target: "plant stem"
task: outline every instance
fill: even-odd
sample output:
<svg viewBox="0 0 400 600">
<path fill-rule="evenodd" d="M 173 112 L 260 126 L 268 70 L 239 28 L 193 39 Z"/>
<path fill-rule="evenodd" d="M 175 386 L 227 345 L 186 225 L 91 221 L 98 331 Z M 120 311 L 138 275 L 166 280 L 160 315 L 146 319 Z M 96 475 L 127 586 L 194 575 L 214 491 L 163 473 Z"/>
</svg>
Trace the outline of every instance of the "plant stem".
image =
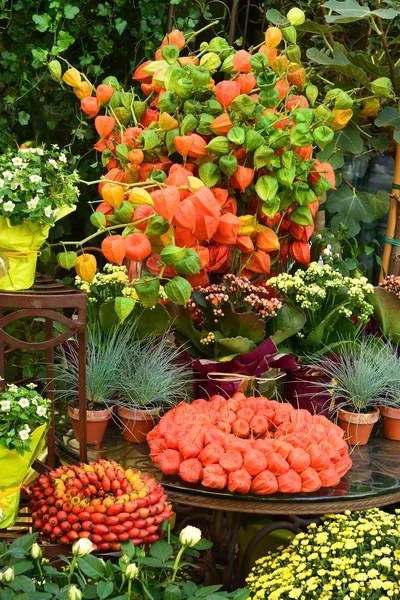
<svg viewBox="0 0 400 600">
<path fill-rule="evenodd" d="M 132 587 L 132 581 L 133 580 L 129 579 L 128 584 L 128 600 L 132 599 L 131 598 L 132 593 L 131 589 Z"/>
<path fill-rule="evenodd" d="M 325 24 L 329 25 L 328 24 L 326 20 L 327 13 L 325 8 L 324 5 L 324 1 L 326 0 L 320 0 L 319 3 L 322 16 Z M 332 52 L 333 52 L 333 48 L 335 44 L 335 42 L 332 34 L 331 31 L 328 35 L 330 46 L 329 45 L 327 41 L 325 36 L 323 36 L 325 40 L 325 41 Z"/>
<path fill-rule="evenodd" d="M 173 583 L 175 580 L 179 567 L 179 563 L 183 553 L 185 549 L 185 546 L 183 546 L 179 551 L 175 560 L 171 582 Z"/>
<path fill-rule="evenodd" d="M 354 193 L 356 192 L 356 188 L 342 175 L 342 179 L 343 181 L 353 192 Z"/>
<path fill-rule="evenodd" d="M 68 583 L 71 583 L 71 579 L 77 562 L 77 557 L 75 556 L 74 555 L 70 566 L 70 571 L 68 577 Z"/>
<path fill-rule="evenodd" d="M 376 24 L 373 18 L 370 20 L 372 25 L 375 29 L 377 33 L 380 37 L 381 41 L 389 68 L 390 72 L 390 78 L 392 82 L 394 92 L 396 96 L 398 96 L 398 92 L 397 77 L 395 68 L 390 51 L 388 47 L 386 38 L 381 17 L 376 17 Z M 375 6 L 378 11 L 380 8 L 380 0 L 375 0 Z"/>
<path fill-rule="evenodd" d="M 188 45 L 192 39 L 194 39 L 197 35 L 210 28 L 218 24 L 219 23 L 219 19 L 208 24 L 204 27 L 198 31 L 191 34 L 187 41 L 185 45 Z"/>
</svg>

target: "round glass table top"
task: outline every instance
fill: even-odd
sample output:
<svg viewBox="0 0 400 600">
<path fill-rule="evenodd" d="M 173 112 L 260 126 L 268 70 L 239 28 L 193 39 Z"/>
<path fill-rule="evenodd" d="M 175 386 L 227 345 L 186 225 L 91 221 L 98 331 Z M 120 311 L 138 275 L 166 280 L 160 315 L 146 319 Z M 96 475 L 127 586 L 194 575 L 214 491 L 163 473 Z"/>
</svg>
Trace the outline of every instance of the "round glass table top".
<svg viewBox="0 0 400 600">
<path fill-rule="evenodd" d="M 88 460 L 96 460 L 102 457 L 116 460 L 126 468 L 130 466 L 145 473 L 154 475 L 166 489 L 174 492 L 211 498 L 251 502 L 280 503 L 291 503 L 348 501 L 364 499 L 400 493 L 400 443 L 383 438 L 378 425 L 367 446 L 351 448 L 353 466 L 336 487 L 323 488 L 313 493 L 286 494 L 280 493 L 264 496 L 249 494 L 245 495 L 207 488 L 200 484 L 188 484 L 177 476 L 165 476 L 149 458 L 149 449 L 147 444 L 135 444 L 124 440 L 121 431 L 116 424 L 110 421 L 101 447 L 88 446 Z M 57 448 L 63 460 L 71 459 L 76 462 L 79 458 L 79 444 L 75 439 L 67 415 L 60 415 L 57 420 L 56 433 Z"/>
</svg>

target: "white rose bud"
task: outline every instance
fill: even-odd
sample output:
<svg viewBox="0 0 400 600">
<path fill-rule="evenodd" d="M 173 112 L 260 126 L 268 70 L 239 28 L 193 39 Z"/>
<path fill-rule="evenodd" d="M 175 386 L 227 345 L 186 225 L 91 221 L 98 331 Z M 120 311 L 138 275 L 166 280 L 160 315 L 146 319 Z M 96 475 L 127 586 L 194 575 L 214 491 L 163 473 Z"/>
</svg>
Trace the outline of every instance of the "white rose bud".
<svg viewBox="0 0 400 600">
<path fill-rule="evenodd" d="M 73 585 L 69 588 L 68 593 L 68 600 L 82 600 L 82 593 L 76 586 Z"/>
<path fill-rule="evenodd" d="M 184 546 L 191 547 L 195 546 L 200 540 L 202 536 L 199 528 L 193 526 L 187 525 L 181 532 L 179 538 L 180 543 Z"/>
<path fill-rule="evenodd" d="M 85 538 L 80 538 L 72 547 L 72 554 L 75 556 L 79 557 L 83 557 L 87 555 L 93 551 L 93 545 L 92 543 L 89 539 Z"/>
<path fill-rule="evenodd" d="M 135 563 L 131 563 L 126 567 L 125 574 L 126 578 L 130 580 L 136 579 L 138 575 L 139 571 L 139 570 L 136 564 Z"/>
<path fill-rule="evenodd" d="M 14 581 L 14 577 L 15 577 L 14 573 L 14 569 L 11 567 L 9 567 L 3 574 L 4 581 L 7 583 L 10 583 Z"/>
<path fill-rule="evenodd" d="M 35 560 L 38 560 L 42 558 L 43 554 L 43 549 L 36 543 L 35 542 L 32 546 L 30 553 L 32 558 Z"/>
<path fill-rule="evenodd" d="M 294 8 L 290 9 L 286 16 L 291 25 L 296 26 L 302 25 L 305 21 L 305 13 L 300 9 L 296 7 L 292 7 Z"/>
</svg>

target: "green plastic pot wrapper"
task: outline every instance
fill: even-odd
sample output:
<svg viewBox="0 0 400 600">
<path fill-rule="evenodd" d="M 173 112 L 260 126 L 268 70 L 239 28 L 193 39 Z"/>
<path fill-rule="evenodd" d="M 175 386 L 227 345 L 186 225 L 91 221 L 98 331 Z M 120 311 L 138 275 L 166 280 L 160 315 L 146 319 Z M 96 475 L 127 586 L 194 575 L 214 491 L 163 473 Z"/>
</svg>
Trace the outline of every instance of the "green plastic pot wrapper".
<svg viewBox="0 0 400 600">
<path fill-rule="evenodd" d="M 4 512 L 5 518 L 0 524 L 0 528 L 4 529 L 13 525 L 17 519 L 21 487 L 29 473 L 32 465 L 45 446 L 46 436 L 48 425 L 44 424 L 35 429 L 31 435 L 30 446 L 30 450 L 21 455 L 15 450 L 8 450 L 7 448 L 0 446 L 0 461 L 1 467 L 0 490 L 0 507 Z"/>
<path fill-rule="evenodd" d="M 19 225 L 12 226 L 9 219 L 0 215 L 0 254 L 7 258 L 9 264 L 9 268 L 7 272 L 0 280 L 0 290 L 11 291 L 29 289 L 33 285 L 35 277 L 37 258 L 41 247 L 47 239 L 50 231 L 50 226 L 33 223 L 28 219 Z M 63 206 L 57 216 L 56 221 L 73 212 L 77 207 L 74 206 Z"/>
</svg>

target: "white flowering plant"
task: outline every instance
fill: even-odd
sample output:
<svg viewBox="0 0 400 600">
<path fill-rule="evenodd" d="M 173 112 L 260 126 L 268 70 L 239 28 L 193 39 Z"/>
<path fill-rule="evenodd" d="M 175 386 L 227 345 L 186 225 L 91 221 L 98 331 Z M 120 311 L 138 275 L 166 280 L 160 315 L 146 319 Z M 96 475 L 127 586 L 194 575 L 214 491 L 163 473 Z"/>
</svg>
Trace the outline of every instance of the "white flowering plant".
<svg viewBox="0 0 400 600">
<path fill-rule="evenodd" d="M 0 156 L 0 215 L 10 219 L 11 225 L 19 225 L 29 218 L 34 223 L 52 226 L 59 216 L 60 211 L 65 207 L 71 207 L 78 202 L 79 190 L 77 186 L 78 175 L 76 171 L 72 170 L 73 157 L 65 150 L 60 150 L 56 144 L 51 149 L 28 147 L 22 147 L 15 151 L 11 150 Z"/>
<path fill-rule="evenodd" d="M 10 450 L 15 449 L 19 454 L 23 455 L 25 451 L 29 451 L 30 445 L 31 435 L 36 428 L 49 422 L 50 418 L 50 400 L 45 399 L 36 392 L 36 384 L 32 383 L 25 387 L 8 384 L 6 387 L 6 391 L 0 394 L 0 445 Z"/>
<path fill-rule="evenodd" d="M 360 331 L 369 321 L 374 312 L 371 302 L 375 290 L 365 277 L 352 277 L 344 276 L 329 265 L 320 265 L 314 262 L 305 270 L 299 269 L 292 274 L 284 273 L 269 279 L 267 285 L 275 289 L 278 296 L 288 305 L 300 309 L 305 314 L 305 323 L 301 330 L 288 340 L 291 352 L 299 356 L 312 352 L 319 353 L 326 353 L 331 350 L 333 346 L 345 339 L 355 340 Z"/>
<path fill-rule="evenodd" d="M 298 534 L 288 547 L 258 560 L 247 580 L 250 591 L 250 598 L 254 600 L 351 600 L 355 599 L 370 600 L 389 600 L 400 597 L 400 515 L 397 509 L 393 515 L 377 509 L 371 509 L 367 511 L 323 516 L 321 525 L 312 523 L 305 533 Z"/>
</svg>

